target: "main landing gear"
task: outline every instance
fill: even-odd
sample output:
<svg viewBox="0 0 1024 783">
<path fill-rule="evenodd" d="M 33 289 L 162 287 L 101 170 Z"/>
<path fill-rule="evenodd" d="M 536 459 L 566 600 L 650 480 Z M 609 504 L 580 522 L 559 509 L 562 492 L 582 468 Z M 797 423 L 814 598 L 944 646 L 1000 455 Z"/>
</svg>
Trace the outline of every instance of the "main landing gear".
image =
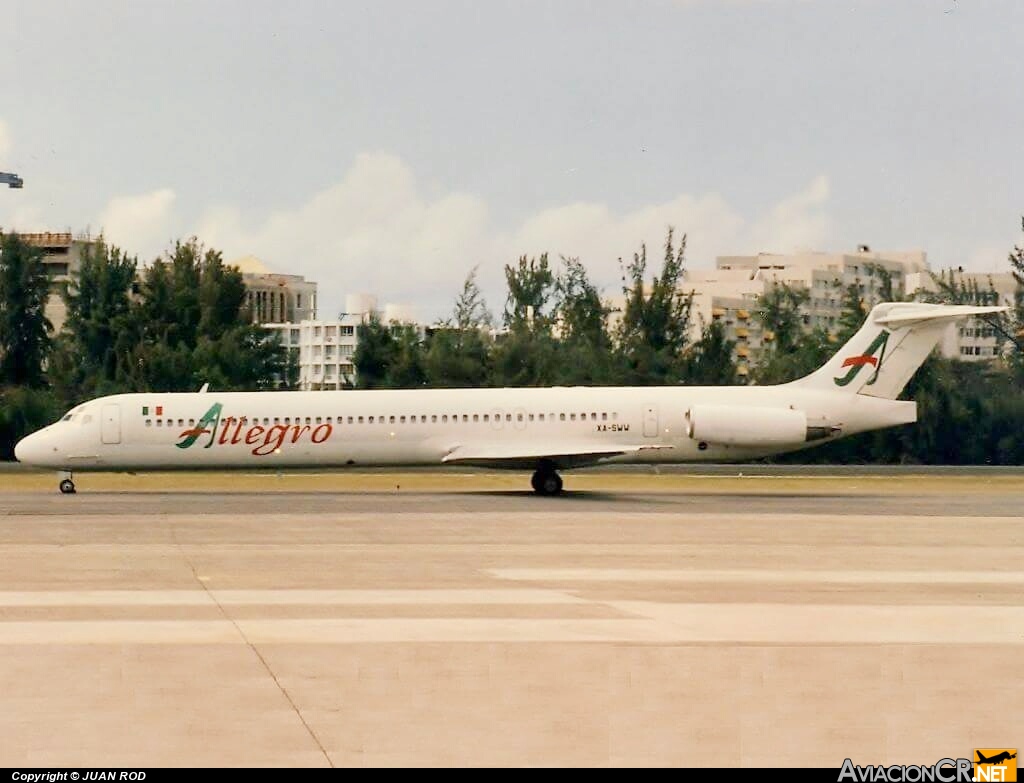
<svg viewBox="0 0 1024 783">
<path fill-rule="evenodd" d="M 547 496 L 552 496 L 561 493 L 563 488 L 563 483 L 561 478 L 557 473 L 553 465 L 547 464 L 542 464 L 533 475 L 531 480 L 531 484 L 534 490 L 538 495 Z"/>
<path fill-rule="evenodd" d="M 61 474 L 62 478 L 59 484 L 59 489 L 62 494 L 74 494 L 76 491 L 74 483 L 72 479 L 72 474 L 69 472 L 65 472 Z"/>
</svg>

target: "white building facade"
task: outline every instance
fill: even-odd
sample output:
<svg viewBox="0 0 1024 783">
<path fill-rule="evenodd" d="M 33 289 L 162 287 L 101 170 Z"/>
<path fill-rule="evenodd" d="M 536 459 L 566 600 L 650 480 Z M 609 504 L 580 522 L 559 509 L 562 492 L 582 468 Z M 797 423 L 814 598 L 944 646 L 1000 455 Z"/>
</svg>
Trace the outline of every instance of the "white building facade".
<svg viewBox="0 0 1024 783">
<path fill-rule="evenodd" d="M 296 357 L 299 370 L 298 389 L 303 390 L 336 390 L 352 388 L 357 380 L 354 358 L 359 336 L 358 327 L 375 314 L 385 323 L 416 324 L 414 308 L 406 305 L 387 304 L 382 310 L 378 310 L 376 297 L 367 293 L 346 296 L 346 311 L 333 320 L 303 320 L 298 322 L 268 323 L 263 326 L 276 333 L 282 344 Z M 423 326 L 416 325 L 422 336 Z"/>
<path fill-rule="evenodd" d="M 810 292 L 803 314 L 806 329 L 818 327 L 834 332 L 841 315 L 844 292 L 849 285 L 857 285 L 867 307 L 881 300 L 883 281 L 880 269 L 887 271 L 895 295 L 904 296 L 909 275 L 928 272 L 927 258 L 924 251 L 873 251 L 862 245 L 856 252 L 835 254 L 814 252 L 791 254 L 760 254 L 752 256 L 722 256 L 717 258 L 715 269 L 687 271 L 681 287 L 684 293 L 692 294 L 691 339 L 698 340 L 702 327 L 716 320 L 723 324 L 727 338 L 735 342 L 734 357 L 739 375 L 747 376 L 758 361 L 765 343 L 773 340 L 773 335 L 765 333 L 757 316 L 758 300 L 772 285 L 780 283 Z"/>
</svg>

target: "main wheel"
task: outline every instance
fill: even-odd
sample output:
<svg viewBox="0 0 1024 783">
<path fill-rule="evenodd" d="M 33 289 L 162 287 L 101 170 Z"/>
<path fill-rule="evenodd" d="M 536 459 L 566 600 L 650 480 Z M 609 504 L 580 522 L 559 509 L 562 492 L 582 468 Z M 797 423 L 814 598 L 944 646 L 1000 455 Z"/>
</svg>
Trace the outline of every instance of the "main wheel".
<svg viewBox="0 0 1024 783">
<path fill-rule="evenodd" d="M 531 478 L 531 484 L 534 490 L 537 494 L 546 496 L 555 495 L 561 492 L 563 485 L 562 480 L 558 474 L 554 472 L 544 471 L 536 471 Z"/>
<path fill-rule="evenodd" d="M 66 494 L 73 494 L 76 492 L 74 484 L 72 480 L 68 479 L 63 479 L 59 484 L 59 488 L 61 493 Z"/>
</svg>

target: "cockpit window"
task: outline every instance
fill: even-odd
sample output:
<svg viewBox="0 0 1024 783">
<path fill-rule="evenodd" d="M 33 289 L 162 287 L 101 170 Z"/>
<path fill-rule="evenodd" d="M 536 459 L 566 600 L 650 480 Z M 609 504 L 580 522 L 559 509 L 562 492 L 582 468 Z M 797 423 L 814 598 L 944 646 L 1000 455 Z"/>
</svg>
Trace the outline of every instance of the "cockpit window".
<svg viewBox="0 0 1024 783">
<path fill-rule="evenodd" d="M 61 421 L 71 421 L 72 419 L 72 414 L 69 413 L 62 418 Z"/>
</svg>

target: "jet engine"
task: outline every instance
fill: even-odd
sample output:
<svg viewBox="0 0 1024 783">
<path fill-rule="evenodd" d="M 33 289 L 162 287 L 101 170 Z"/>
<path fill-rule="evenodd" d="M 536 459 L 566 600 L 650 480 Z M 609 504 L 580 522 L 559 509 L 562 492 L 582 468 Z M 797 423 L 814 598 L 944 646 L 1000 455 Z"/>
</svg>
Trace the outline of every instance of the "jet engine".
<svg viewBox="0 0 1024 783">
<path fill-rule="evenodd" d="M 712 405 L 695 405 L 687 413 L 687 432 L 690 438 L 705 443 L 742 446 L 777 446 L 801 443 L 812 438 L 805 413 L 801 411 L 779 408 Z"/>
</svg>

